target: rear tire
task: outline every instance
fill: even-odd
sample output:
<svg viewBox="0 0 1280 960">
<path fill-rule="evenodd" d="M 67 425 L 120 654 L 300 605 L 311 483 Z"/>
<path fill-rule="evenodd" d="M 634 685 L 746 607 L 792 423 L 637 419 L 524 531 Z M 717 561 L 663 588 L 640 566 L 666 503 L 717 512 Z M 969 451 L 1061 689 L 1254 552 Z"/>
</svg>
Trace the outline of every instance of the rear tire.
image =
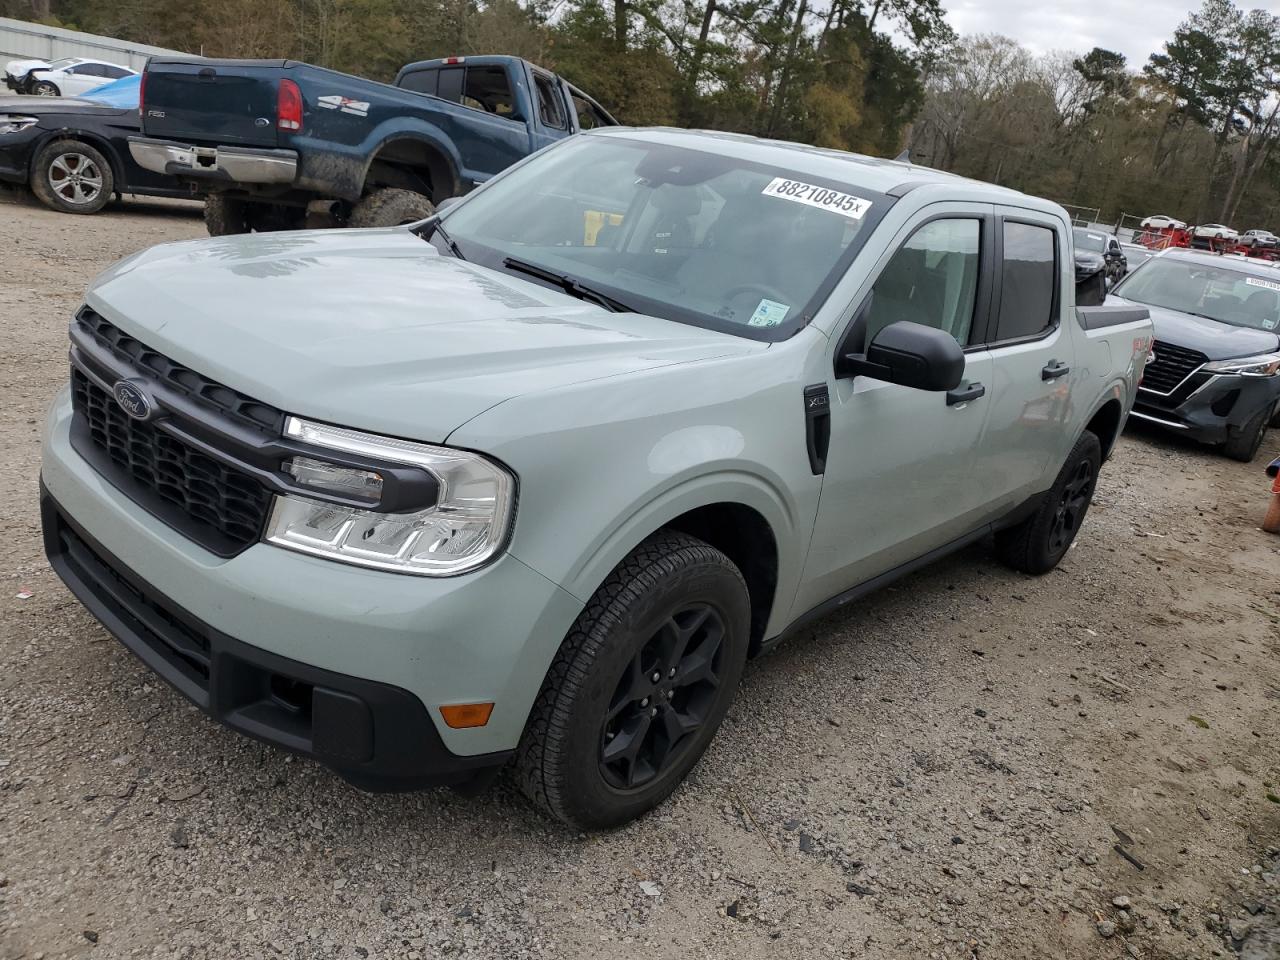
<svg viewBox="0 0 1280 960">
<path fill-rule="evenodd" d="M 386 227 L 413 223 L 430 217 L 436 210 L 430 199 L 421 193 L 398 188 L 382 188 L 370 193 L 355 204 L 348 220 L 348 226 L 355 228 Z"/>
<path fill-rule="evenodd" d="M 1056 567 L 1074 541 L 1090 505 L 1101 463 L 1101 443 L 1093 432 L 1085 431 L 1070 452 L 1052 488 L 1046 493 L 1040 506 L 1033 515 L 1015 526 L 997 532 L 995 539 L 997 554 L 1010 567 L 1029 574 L 1044 574 Z"/>
<path fill-rule="evenodd" d="M 208 234 L 213 237 L 259 232 L 273 232 L 302 228 L 306 214 L 304 209 L 241 199 L 217 192 L 209 194 L 205 199 L 204 218 Z"/>
<path fill-rule="evenodd" d="M 1224 455 L 1240 462 L 1251 463 L 1258 453 L 1274 415 L 1272 408 L 1264 408 L 1256 413 L 1242 428 L 1239 434 L 1231 437 L 1222 445 L 1221 450 Z"/>
<path fill-rule="evenodd" d="M 30 186 L 36 197 L 47 206 L 57 211 L 75 214 L 91 214 L 99 212 L 110 200 L 114 191 L 114 179 L 110 163 L 97 149 L 82 141 L 71 139 L 50 142 L 38 152 L 32 163 Z"/>
<path fill-rule="evenodd" d="M 515 777 L 524 794 L 545 813 L 579 829 L 615 828 L 642 815 L 666 799 L 700 759 L 733 699 L 746 659 L 751 618 L 749 594 L 739 569 L 720 551 L 689 535 L 660 531 L 631 552 L 597 590 L 567 635 L 547 674 L 528 721 L 517 754 Z"/>
</svg>

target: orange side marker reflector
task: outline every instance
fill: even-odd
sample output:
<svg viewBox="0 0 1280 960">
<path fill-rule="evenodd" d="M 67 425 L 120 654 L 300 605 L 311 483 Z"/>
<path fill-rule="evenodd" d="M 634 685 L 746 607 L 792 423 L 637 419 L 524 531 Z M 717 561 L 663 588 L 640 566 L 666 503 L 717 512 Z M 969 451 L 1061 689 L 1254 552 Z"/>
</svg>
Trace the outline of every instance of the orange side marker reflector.
<svg viewBox="0 0 1280 960">
<path fill-rule="evenodd" d="M 481 727 L 487 724 L 494 706 L 492 702 L 447 705 L 439 707 L 442 716 L 448 726 L 455 729 Z"/>
</svg>

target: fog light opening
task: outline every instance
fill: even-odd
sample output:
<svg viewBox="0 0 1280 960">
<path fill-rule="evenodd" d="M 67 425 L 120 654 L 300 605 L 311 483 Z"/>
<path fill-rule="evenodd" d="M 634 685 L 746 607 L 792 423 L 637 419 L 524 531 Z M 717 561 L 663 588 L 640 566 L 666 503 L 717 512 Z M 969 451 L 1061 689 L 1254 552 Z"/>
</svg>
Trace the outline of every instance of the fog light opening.
<svg viewBox="0 0 1280 960">
<path fill-rule="evenodd" d="M 305 717 L 311 714 L 314 687 L 310 684 L 304 683 L 284 676 L 272 674 L 270 681 L 270 695 L 278 704 L 293 713 Z"/>
</svg>

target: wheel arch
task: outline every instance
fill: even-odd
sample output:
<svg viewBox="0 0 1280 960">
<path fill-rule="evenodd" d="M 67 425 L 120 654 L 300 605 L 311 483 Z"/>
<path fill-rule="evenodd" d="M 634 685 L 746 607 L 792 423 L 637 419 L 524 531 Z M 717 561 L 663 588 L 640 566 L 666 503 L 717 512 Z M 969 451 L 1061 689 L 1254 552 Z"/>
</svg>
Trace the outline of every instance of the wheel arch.
<svg viewBox="0 0 1280 960">
<path fill-rule="evenodd" d="M 423 193 L 436 203 L 443 199 L 457 195 L 461 189 L 458 165 L 443 142 L 422 132 L 406 131 L 387 135 L 371 152 L 365 165 L 361 182 L 361 193 L 366 192 L 372 184 L 408 189 Z"/>
<path fill-rule="evenodd" d="M 777 631 L 789 610 L 788 605 L 795 588 L 808 538 L 800 535 L 792 510 L 772 485 L 750 474 L 709 474 L 688 481 L 645 504 L 617 525 L 576 568 L 563 586 L 581 600 L 588 600 L 624 558 L 647 538 L 666 528 L 696 536 L 725 553 L 738 567 L 747 583 L 752 607 L 752 651 L 758 649 L 763 638 Z"/>
<path fill-rule="evenodd" d="M 1092 433 L 1099 438 L 1102 448 L 1102 458 L 1104 462 L 1108 459 L 1119 436 L 1124 415 L 1123 407 L 1118 397 L 1110 396 L 1098 405 L 1085 424 L 1084 430 Z"/>
</svg>

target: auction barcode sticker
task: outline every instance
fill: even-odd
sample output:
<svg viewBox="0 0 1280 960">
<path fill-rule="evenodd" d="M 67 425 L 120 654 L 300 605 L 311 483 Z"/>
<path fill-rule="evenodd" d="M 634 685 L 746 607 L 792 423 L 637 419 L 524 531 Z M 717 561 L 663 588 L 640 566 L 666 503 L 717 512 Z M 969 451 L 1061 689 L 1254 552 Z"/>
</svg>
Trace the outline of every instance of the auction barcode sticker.
<svg viewBox="0 0 1280 960">
<path fill-rule="evenodd" d="M 1280 291 L 1280 282 L 1260 278 L 1248 277 L 1245 281 L 1247 285 L 1267 288 L 1276 291 Z"/>
<path fill-rule="evenodd" d="M 808 205 L 854 219 L 861 219 L 871 206 L 871 202 L 853 195 L 824 187 L 780 177 L 776 177 L 762 189 L 762 195 L 776 197 Z"/>
</svg>

